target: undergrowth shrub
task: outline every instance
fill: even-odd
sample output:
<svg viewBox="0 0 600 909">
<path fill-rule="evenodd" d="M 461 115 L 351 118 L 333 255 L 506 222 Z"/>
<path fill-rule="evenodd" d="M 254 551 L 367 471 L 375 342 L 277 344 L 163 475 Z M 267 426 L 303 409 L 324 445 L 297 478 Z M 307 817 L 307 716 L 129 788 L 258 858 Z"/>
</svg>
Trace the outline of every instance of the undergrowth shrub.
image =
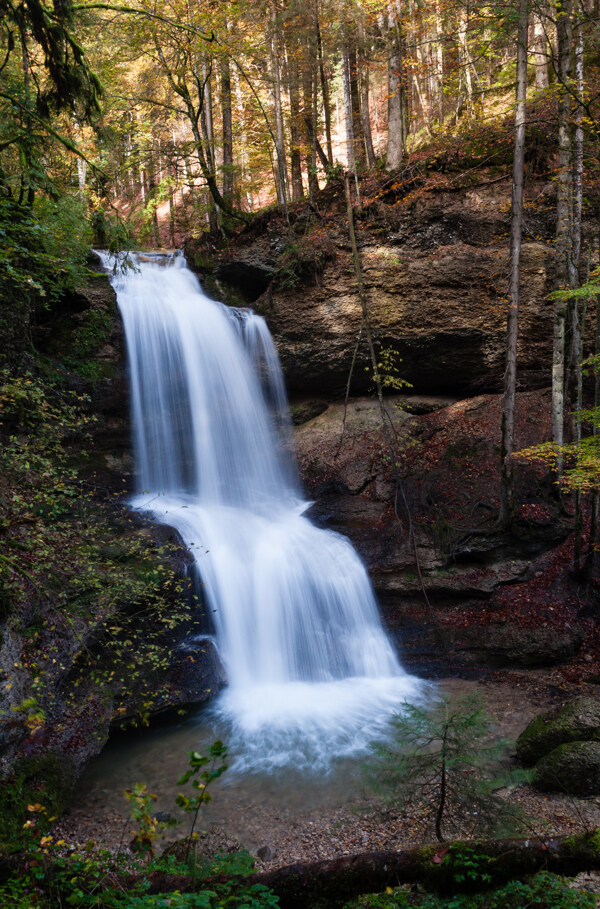
<svg viewBox="0 0 600 909">
<path fill-rule="evenodd" d="M 441 897 L 407 888 L 390 889 L 384 894 L 365 895 L 357 900 L 346 904 L 345 909 L 530 909 L 594 909 L 597 905 L 596 898 L 593 894 L 572 889 L 566 880 L 549 873 L 544 872 L 527 881 L 512 881 L 502 887 L 487 892 L 468 895 L 458 893 L 450 897 Z"/>
</svg>

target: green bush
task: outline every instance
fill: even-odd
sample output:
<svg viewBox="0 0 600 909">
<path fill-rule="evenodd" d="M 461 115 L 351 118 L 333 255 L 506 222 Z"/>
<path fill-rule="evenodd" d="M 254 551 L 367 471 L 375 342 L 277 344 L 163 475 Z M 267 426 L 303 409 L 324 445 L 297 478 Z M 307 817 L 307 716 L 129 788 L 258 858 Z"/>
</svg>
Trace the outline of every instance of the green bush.
<svg viewBox="0 0 600 909">
<path fill-rule="evenodd" d="M 487 892 L 474 895 L 465 895 L 459 894 L 444 898 L 421 892 L 415 892 L 402 888 L 382 894 L 367 895 L 346 905 L 345 909 L 525 909 L 529 907 L 537 909 L 596 909 L 596 897 L 590 893 L 577 891 L 569 887 L 567 881 L 549 873 L 542 873 L 528 881 L 512 881 L 500 888 Z"/>
</svg>

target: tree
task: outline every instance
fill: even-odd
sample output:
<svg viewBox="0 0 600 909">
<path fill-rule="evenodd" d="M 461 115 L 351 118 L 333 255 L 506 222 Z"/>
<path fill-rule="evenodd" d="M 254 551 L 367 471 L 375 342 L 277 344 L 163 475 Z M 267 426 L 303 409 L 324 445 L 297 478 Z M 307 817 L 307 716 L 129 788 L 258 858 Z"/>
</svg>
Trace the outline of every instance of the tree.
<svg viewBox="0 0 600 909">
<path fill-rule="evenodd" d="M 75 111 L 79 123 L 87 121 L 99 111 L 100 82 L 88 64 L 85 53 L 75 36 L 76 14 L 72 0 L 52 3 L 36 0 L 14 4 L 6 1 L 0 4 L 0 20 L 2 27 L 0 35 L 0 123 L 0 185 L 4 195 L 32 208 L 37 188 L 49 185 L 44 156 L 48 142 L 56 143 L 70 152 L 77 152 L 74 142 L 54 125 L 56 116 L 64 110 Z"/>
<path fill-rule="evenodd" d="M 373 759 L 367 764 L 366 776 L 371 788 L 388 804 L 406 810 L 418 806 L 428 827 L 432 826 L 438 841 L 444 842 L 447 832 L 469 835 L 514 830 L 522 821 L 518 812 L 494 791 L 497 786 L 492 777 L 492 762 L 497 761 L 506 745 L 503 741 L 490 746 L 485 744 L 490 722 L 478 700 L 468 696 L 457 699 L 453 705 L 448 698 L 442 699 L 431 709 L 405 703 L 392 722 L 393 730 L 390 742 L 372 744 Z"/>
<path fill-rule="evenodd" d="M 515 406 L 520 276 L 525 140 L 529 6 L 528 0 L 520 0 L 517 46 L 515 123 L 515 142 L 514 147 L 510 248 L 509 308 L 507 324 L 507 344 L 502 417 L 500 523 L 505 529 L 510 525 L 514 509 L 514 495 L 512 454 L 514 443 L 514 410 Z"/>
</svg>

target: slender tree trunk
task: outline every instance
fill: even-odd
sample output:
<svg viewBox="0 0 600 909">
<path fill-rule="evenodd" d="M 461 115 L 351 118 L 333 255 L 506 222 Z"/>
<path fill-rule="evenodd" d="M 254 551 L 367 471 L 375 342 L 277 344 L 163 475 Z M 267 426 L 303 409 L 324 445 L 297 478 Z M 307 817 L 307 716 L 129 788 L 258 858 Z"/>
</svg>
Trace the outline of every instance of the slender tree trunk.
<svg viewBox="0 0 600 909">
<path fill-rule="evenodd" d="M 549 83 L 548 76 L 548 52 L 547 41 L 545 31 L 545 23 L 541 10 L 536 10 L 533 17 L 534 25 L 534 59 L 536 83 L 537 90 L 543 90 L 547 88 Z"/>
<path fill-rule="evenodd" d="M 446 804 L 447 788 L 447 769 L 446 765 L 447 749 L 448 723 L 446 723 L 442 740 L 441 757 L 440 791 L 435 823 L 435 830 L 436 836 L 439 842 L 444 842 L 443 831 L 442 827 Z"/>
<path fill-rule="evenodd" d="M 459 57 L 459 64 L 462 70 L 462 75 L 466 89 L 467 111 L 469 116 L 472 116 L 474 112 L 473 95 L 473 84 L 470 61 L 470 54 L 468 42 L 468 13 L 465 9 L 461 9 L 459 13 L 458 29 Z"/>
<path fill-rule="evenodd" d="M 437 92 L 439 125 L 443 129 L 444 120 L 444 57 L 443 34 L 443 26 L 439 0 L 435 1 L 435 29 L 436 33 L 435 52 Z"/>
<path fill-rule="evenodd" d="M 388 27 L 387 31 L 388 49 L 388 133 L 386 167 L 388 171 L 399 169 L 405 154 L 405 144 L 406 138 L 404 130 L 405 89 L 404 78 L 403 55 L 403 40 L 399 11 L 395 0 L 391 0 L 388 4 Z"/>
<path fill-rule="evenodd" d="M 572 198 L 572 187 L 573 183 L 570 120 L 571 96 L 566 87 L 570 85 L 571 76 L 572 24 L 572 0 L 559 0 L 557 7 L 557 42 L 559 83 L 559 103 L 558 156 L 559 168 L 557 198 L 557 234 L 556 243 L 559 279 L 563 287 L 568 286 L 570 281 Z M 559 299 L 554 305 L 554 322 L 552 388 L 552 439 L 559 446 L 563 444 L 564 404 L 565 317 L 565 302 Z M 562 475 L 562 458 L 558 458 L 557 475 Z"/>
<path fill-rule="evenodd" d="M 319 14 L 319 0 L 314 0 L 314 24 L 317 43 L 317 49 L 322 96 L 323 104 L 323 112 L 325 127 L 328 163 L 330 167 L 333 167 L 333 153 L 331 127 L 331 114 L 329 85 L 325 70 L 322 39 Z"/>
<path fill-rule="evenodd" d="M 240 161 L 241 181 L 242 187 L 246 185 L 248 162 L 248 141 L 245 121 L 243 100 L 238 71 L 234 66 L 233 74 L 238 120 L 240 127 Z M 253 199 L 251 191 L 248 188 L 245 193 L 247 209 L 252 212 L 253 206 Z"/>
<path fill-rule="evenodd" d="M 277 181 L 279 202 L 287 212 L 288 192 L 288 178 L 286 162 L 282 104 L 281 99 L 281 76 L 279 62 L 281 49 L 280 44 L 279 27 L 276 9 L 273 5 L 271 19 L 272 30 L 271 39 L 271 69 L 273 88 L 273 101 L 275 113 L 276 129 L 276 148 L 278 183 Z"/>
<path fill-rule="evenodd" d="M 583 181 L 584 134 L 583 129 L 583 105 L 577 102 L 575 109 L 575 126 L 573 146 L 573 191 L 569 267 L 569 287 L 574 289 L 580 286 L 580 266 L 582 239 Z M 577 435 L 577 409 L 578 388 L 581 381 L 581 330 L 578 299 L 574 297 L 568 304 L 568 322 L 571 332 L 571 344 L 567 386 L 569 405 L 571 416 L 571 439 L 575 440 Z M 578 98 L 582 99 L 584 90 L 584 47 L 582 23 L 583 5 L 580 0 L 575 0 L 573 36 L 574 50 L 574 85 L 570 87 L 575 90 Z"/>
<path fill-rule="evenodd" d="M 229 205 L 233 205 L 234 197 L 233 143 L 232 110 L 231 73 L 229 56 L 225 53 L 221 58 L 220 64 L 221 86 L 221 98 L 223 145 L 223 197 Z"/>
<path fill-rule="evenodd" d="M 302 77 L 303 89 L 303 109 L 302 113 L 306 136 L 305 149 L 305 164 L 308 177 L 309 195 L 310 200 L 313 205 L 319 188 L 316 170 L 316 125 L 313 121 L 314 95 L 316 67 L 316 60 L 313 54 L 312 42 L 307 42 L 306 52 L 304 56 L 304 61 Z"/>
<path fill-rule="evenodd" d="M 302 128 L 302 117 L 300 107 L 299 78 L 297 53 L 298 49 L 295 42 L 291 40 L 288 46 L 288 80 L 290 115 L 290 151 L 291 173 L 292 197 L 293 201 L 300 201 L 304 196 L 301 156 Z"/>
<path fill-rule="evenodd" d="M 151 220 L 153 240 L 153 244 L 156 249 L 160 246 L 159 227 L 156 204 L 153 199 L 154 191 L 156 187 L 156 179 L 155 162 L 152 148 L 150 149 L 148 161 L 148 195 L 150 203 L 152 203 L 152 213 Z"/>
<path fill-rule="evenodd" d="M 358 25 L 358 37 L 360 52 L 360 112 L 365 145 L 366 158 L 368 167 L 372 169 L 376 166 L 376 161 L 372 138 L 369 95 L 369 69 L 370 61 L 367 54 L 367 47 L 363 20 L 359 16 Z"/>
<path fill-rule="evenodd" d="M 592 492 L 592 496 L 588 547 L 582 572 L 586 585 L 590 585 L 593 578 L 598 538 L 598 532 L 600 520 L 600 490 L 597 486 Z M 600 354 L 600 300 L 597 295 L 595 298 L 596 316 L 595 349 L 596 359 Z M 600 370 L 596 365 L 594 392 L 594 407 L 597 413 L 600 406 Z M 592 428 L 592 433 L 595 438 L 600 433 L 600 429 L 594 420 Z"/>
<path fill-rule="evenodd" d="M 359 84 L 357 42 L 354 27 L 347 26 L 345 30 L 347 45 L 348 76 L 349 82 L 352 123 L 352 130 L 354 145 L 354 153 L 356 164 L 360 167 L 365 167 L 366 161 L 364 139 L 361 118 Z"/>
<path fill-rule="evenodd" d="M 18 23 L 21 47 L 25 114 L 22 120 L 25 134 L 25 141 L 22 145 L 23 165 L 22 171 L 19 203 L 22 204 L 26 201 L 28 207 L 32 210 L 35 200 L 36 186 L 33 173 L 33 123 L 31 112 L 33 105 L 31 87 L 31 65 L 27 32 L 23 19 L 19 18 Z"/>
<path fill-rule="evenodd" d="M 520 284 L 520 268 L 522 225 L 527 79 L 527 53 L 529 4 L 528 0 L 520 0 L 517 58 L 515 126 L 510 246 L 509 308 L 507 326 L 507 348 L 502 420 L 501 465 L 500 523 L 505 529 L 510 526 L 514 512 L 514 470 L 512 462 L 514 443 L 514 415 L 516 392 L 516 378 Z"/>
<path fill-rule="evenodd" d="M 198 87 L 200 113 L 200 122 L 207 164 L 213 178 L 216 173 L 216 163 L 214 151 L 214 139 L 211 83 L 212 63 L 207 61 L 206 55 L 203 55 L 201 64 L 202 82 Z M 211 194 L 208 201 L 208 214 L 209 228 L 212 233 L 216 233 L 219 228 L 219 205 Z"/>
<path fill-rule="evenodd" d="M 347 50 L 347 46 L 344 41 L 342 52 L 342 69 L 343 91 L 345 123 L 347 166 L 349 170 L 356 172 L 356 162 L 352 110 L 351 90 L 350 79 L 350 65 Z"/>
</svg>

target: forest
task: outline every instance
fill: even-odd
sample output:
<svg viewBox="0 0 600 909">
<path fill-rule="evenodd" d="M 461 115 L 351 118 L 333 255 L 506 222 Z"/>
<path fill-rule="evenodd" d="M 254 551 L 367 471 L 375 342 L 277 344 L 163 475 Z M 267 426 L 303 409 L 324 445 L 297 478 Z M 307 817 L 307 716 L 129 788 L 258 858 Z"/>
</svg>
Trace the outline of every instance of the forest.
<svg viewBox="0 0 600 909">
<path fill-rule="evenodd" d="M 408 907 L 462 909 L 592 907 L 600 890 L 600 606 L 600 5 L 586 0 L 0 0 L 0 905 L 10 907 Z"/>
</svg>

